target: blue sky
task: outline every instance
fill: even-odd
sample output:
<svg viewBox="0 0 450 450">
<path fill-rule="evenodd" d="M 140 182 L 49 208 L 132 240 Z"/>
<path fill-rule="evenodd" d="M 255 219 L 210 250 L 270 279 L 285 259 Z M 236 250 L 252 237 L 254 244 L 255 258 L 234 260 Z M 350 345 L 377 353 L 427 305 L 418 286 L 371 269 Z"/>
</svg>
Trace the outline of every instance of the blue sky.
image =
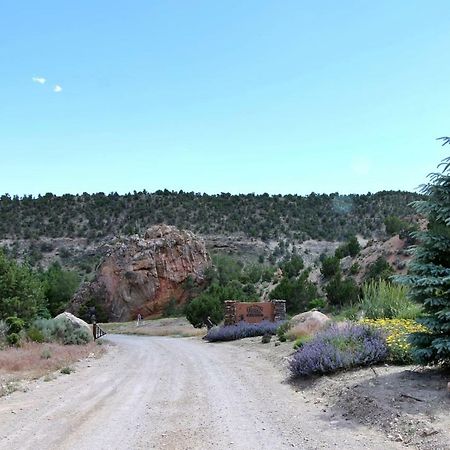
<svg viewBox="0 0 450 450">
<path fill-rule="evenodd" d="M 325 1 L 203 0 L 87 1 L 65 2 L 3 1 L 0 16 L 0 193 L 23 194 L 102 192 L 164 189 L 214 193 L 226 192 L 237 193 L 363 193 L 387 189 L 414 190 L 448 153 L 434 138 L 450 133 L 450 6 L 448 1 Z"/>
</svg>

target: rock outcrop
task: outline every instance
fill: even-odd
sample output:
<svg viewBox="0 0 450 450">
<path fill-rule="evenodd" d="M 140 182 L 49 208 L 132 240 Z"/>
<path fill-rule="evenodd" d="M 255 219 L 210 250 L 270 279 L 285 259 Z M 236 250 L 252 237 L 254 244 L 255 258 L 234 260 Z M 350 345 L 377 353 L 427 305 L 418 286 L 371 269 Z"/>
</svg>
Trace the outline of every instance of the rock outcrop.
<svg viewBox="0 0 450 450">
<path fill-rule="evenodd" d="M 84 317 L 95 306 L 97 316 L 100 308 L 110 321 L 126 321 L 134 319 L 139 313 L 144 317 L 155 317 L 161 314 L 168 302 L 175 302 L 179 305 L 186 301 L 192 293 L 192 288 L 202 285 L 205 280 L 205 270 L 211 263 L 203 242 L 189 231 L 182 231 L 172 226 L 158 225 L 147 230 L 143 237 L 135 236 L 119 240 L 109 251 L 97 271 L 94 281 L 84 284 L 75 295 L 71 303 L 70 310 L 76 314 L 82 311 Z"/>
</svg>

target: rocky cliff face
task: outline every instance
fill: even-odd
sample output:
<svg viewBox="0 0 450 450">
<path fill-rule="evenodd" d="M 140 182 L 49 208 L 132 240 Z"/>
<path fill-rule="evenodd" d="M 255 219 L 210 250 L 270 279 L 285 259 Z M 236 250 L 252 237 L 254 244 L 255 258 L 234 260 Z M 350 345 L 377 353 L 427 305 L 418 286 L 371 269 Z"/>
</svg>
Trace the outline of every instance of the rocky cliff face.
<svg viewBox="0 0 450 450">
<path fill-rule="evenodd" d="M 191 232 L 179 230 L 172 226 L 158 225 L 147 230 L 143 237 L 135 236 L 119 240 L 109 251 L 97 271 L 94 281 L 82 285 L 72 301 L 69 310 L 77 315 L 85 315 L 89 308 L 95 305 L 97 309 L 102 309 L 110 321 L 125 321 L 135 319 L 139 313 L 144 317 L 158 316 L 170 300 L 174 299 L 179 304 L 185 302 L 190 294 L 188 286 L 199 286 L 205 282 L 204 273 L 210 262 L 204 243 Z"/>
</svg>

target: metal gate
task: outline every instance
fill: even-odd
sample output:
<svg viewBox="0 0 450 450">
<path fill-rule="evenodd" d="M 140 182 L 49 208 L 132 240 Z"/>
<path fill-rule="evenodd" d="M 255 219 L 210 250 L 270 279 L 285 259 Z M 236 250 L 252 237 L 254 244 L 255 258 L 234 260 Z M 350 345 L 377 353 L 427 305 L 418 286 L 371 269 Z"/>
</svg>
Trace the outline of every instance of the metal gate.
<svg viewBox="0 0 450 450">
<path fill-rule="evenodd" d="M 93 333 L 94 341 L 103 336 L 107 334 L 101 327 L 94 322 L 93 325 Z"/>
</svg>

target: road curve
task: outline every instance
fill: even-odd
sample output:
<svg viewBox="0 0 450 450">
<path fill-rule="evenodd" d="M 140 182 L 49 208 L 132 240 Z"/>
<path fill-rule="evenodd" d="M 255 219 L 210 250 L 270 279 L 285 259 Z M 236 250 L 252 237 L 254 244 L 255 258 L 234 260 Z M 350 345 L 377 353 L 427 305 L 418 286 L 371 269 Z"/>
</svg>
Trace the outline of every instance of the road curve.
<svg viewBox="0 0 450 450">
<path fill-rule="evenodd" d="M 0 399 L 0 449 L 31 449 L 35 450 L 56 449 L 94 449 L 98 450 L 129 449 L 168 449 L 172 450 L 209 449 L 319 449 L 323 448 L 352 449 L 388 449 L 400 447 L 368 429 L 342 421 L 330 420 L 317 405 L 306 402 L 285 380 L 285 375 L 258 352 L 243 349 L 231 344 L 211 344 L 195 339 L 112 335 L 107 338 L 116 345 L 100 360 L 79 362 L 76 372 L 69 375 L 61 375 L 49 382 L 37 381 L 28 392 L 16 392 Z"/>
</svg>

